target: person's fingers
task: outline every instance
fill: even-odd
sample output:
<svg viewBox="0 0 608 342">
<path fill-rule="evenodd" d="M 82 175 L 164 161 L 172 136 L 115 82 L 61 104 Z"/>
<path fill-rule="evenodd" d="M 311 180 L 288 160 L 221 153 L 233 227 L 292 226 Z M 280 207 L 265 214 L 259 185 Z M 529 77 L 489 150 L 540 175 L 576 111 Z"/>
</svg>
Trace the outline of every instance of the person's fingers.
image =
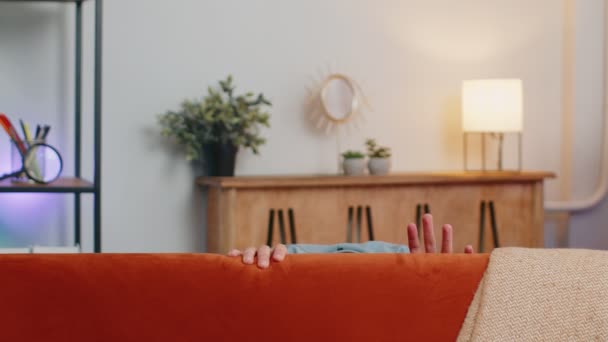
<svg viewBox="0 0 608 342">
<path fill-rule="evenodd" d="M 242 259 L 245 264 L 253 264 L 254 262 L 254 258 L 256 253 L 256 249 L 254 247 L 250 247 L 246 249 L 245 250 L 242 255 Z"/>
<path fill-rule="evenodd" d="M 234 257 L 239 256 L 243 253 L 240 250 L 236 249 L 231 249 L 233 250 L 229 251 L 227 255 L 231 257 Z"/>
<path fill-rule="evenodd" d="M 279 261 L 279 262 L 284 260 L 286 255 L 287 255 L 287 249 L 285 245 L 283 244 L 279 244 L 275 246 L 272 252 L 272 259 L 275 261 Z"/>
<path fill-rule="evenodd" d="M 451 225 L 447 224 L 445 224 L 442 228 L 442 245 L 441 252 L 444 253 L 452 253 L 453 251 L 453 229 Z"/>
<path fill-rule="evenodd" d="M 465 247 L 465 251 L 463 251 L 467 254 L 473 254 L 474 252 L 472 245 L 468 245 L 466 246 Z"/>
<path fill-rule="evenodd" d="M 422 219 L 423 224 L 423 228 L 424 244 L 426 253 L 434 253 L 436 249 L 432 215 L 428 214 L 425 214 Z"/>
<path fill-rule="evenodd" d="M 269 266 L 270 254 L 271 251 L 269 246 L 264 245 L 264 246 L 259 247 L 257 251 L 257 263 L 258 267 L 262 268 L 266 268 Z"/>
<path fill-rule="evenodd" d="M 422 251 L 419 240 L 418 234 L 417 227 L 415 224 L 411 223 L 407 225 L 408 246 L 410 250 L 410 253 L 421 253 Z"/>
</svg>

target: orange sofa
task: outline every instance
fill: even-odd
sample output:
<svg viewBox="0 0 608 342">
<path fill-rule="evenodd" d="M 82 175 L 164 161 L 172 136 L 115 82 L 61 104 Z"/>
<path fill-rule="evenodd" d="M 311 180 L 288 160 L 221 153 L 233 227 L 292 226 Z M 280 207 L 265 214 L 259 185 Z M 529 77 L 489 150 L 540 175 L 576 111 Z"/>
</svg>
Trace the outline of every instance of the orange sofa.
<svg viewBox="0 0 608 342">
<path fill-rule="evenodd" d="M 70 342 L 75 341 L 363 341 L 454 341 L 489 259 L 488 254 L 468 255 L 339 254 L 323 255 L 290 255 L 283 263 L 274 263 L 266 270 L 242 264 L 239 258 L 208 254 L 80 254 L 76 255 L 0 255 L 0 341 Z"/>
</svg>

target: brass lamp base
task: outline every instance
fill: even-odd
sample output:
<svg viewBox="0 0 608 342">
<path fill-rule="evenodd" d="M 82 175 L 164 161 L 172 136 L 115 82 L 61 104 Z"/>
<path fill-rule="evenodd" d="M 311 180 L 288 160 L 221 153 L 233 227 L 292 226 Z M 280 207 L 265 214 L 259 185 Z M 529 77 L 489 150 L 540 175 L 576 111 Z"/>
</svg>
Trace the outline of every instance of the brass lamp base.
<svg viewBox="0 0 608 342">
<path fill-rule="evenodd" d="M 484 132 L 480 133 L 482 136 L 481 152 L 482 158 L 482 169 L 480 170 L 469 169 L 468 164 L 468 155 L 467 151 L 468 143 L 468 137 L 471 132 L 464 132 L 463 137 L 463 146 L 464 164 L 464 168 L 465 172 L 476 172 L 480 171 L 484 172 L 489 171 L 486 166 L 486 155 L 485 151 L 486 139 L 486 135 L 489 134 L 499 140 L 498 149 L 498 155 L 497 170 L 490 170 L 493 171 L 511 171 L 522 172 L 522 133 L 517 131 L 518 139 L 518 168 L 515 170 L 505 170 L 503 166 L 503 156 L 504 134 L 503 132 L 496 133 L 488 132 Z"/>
</svg>

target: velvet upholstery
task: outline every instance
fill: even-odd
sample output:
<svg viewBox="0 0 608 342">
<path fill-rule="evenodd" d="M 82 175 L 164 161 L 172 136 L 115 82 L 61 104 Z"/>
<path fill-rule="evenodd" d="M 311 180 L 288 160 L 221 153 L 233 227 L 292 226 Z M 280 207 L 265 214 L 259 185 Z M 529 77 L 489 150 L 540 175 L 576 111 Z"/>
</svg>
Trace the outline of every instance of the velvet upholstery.
<svg viewBox="0 0 608 342">
<path fill-rule="evenodd" d="M 105 341 L 408 341 L 450 341 L 455 339 L 488 261 L 488 254 L 468 255 L 340 254 L 310 255 L 289 255 L 283 263 L 272 263 L 269 269 L 261 270 L 254 266 L 243 265 L 239 258 L 208 254 L 80 254 L 76 255 L 0 255 L 0 341 Z"/>
</svg>

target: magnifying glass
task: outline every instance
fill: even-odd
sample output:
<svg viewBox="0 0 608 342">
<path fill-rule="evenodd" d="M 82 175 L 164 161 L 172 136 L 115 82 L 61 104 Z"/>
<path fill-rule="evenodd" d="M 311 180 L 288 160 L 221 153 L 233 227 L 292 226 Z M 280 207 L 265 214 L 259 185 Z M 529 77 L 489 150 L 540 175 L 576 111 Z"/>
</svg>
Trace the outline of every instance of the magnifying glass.
<svg viewBox="0 0 608 342">
<path fill-rule="evenodd" d="M 40 184 L 49 184 L 58 178 L 62 172 L 63 162 L 60 153 L 53 147 L 45 143 L 37 143 L 30 146 L 22 158 L 22 164 L 21 169 L 0 176 L 0 181 L 9 178 L 15 177 L 24 174 L 31 180 Z"/>
</svg>

